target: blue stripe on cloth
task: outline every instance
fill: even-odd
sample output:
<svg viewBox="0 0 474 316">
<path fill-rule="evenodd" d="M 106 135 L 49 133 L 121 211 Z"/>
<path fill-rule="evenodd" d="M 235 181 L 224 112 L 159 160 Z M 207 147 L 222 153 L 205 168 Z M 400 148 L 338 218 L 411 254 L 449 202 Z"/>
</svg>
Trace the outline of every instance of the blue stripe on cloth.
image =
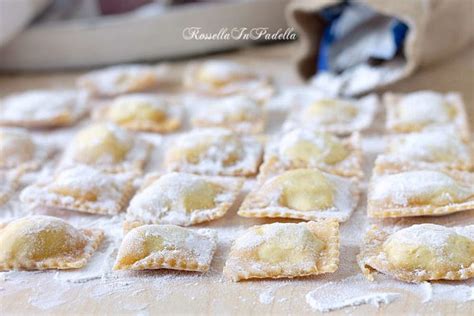
<svg viewBox="0 0 474 316">
<path fill-rule="evenodd" d="M 329 48 L 334 41 L 336 40 L 333 29 L 334 29 L 334 24 L 338 19 L 347 5 L 348 5 L 348 1 L 344 1 L 343 3 L 325 8 L 321 10 L 320 15 L 323 19 L 327 26 L 324 29 L 322 38 L 320 42 L 318 58 L 317 63 L 317 67 L 318 71 L 329 71 Z"/>
<path fill-rule="evenodd" d="M 319 14 L 326 24 L 319 46 L 319 50 L 317 58 L 317 71 L 319 72 L 330 71 L 329 58 L 329 51 L 332 44 L 339 39 L 334 35 L 334 29 L 338 22 L 338 20 L 344 10 L 351 5 L 349 1 L 345 0 L 339 4 L 322 9 Z M 402 47 L 409 27 L 404 23 L 393 17 L 393 26 L 391 30 L 394 43 L 398 53 Z"/>
<path fill-rule="evenodd" d="M 408 26 L 404 23 L 394 18 L 394 22 L 395 22 L 392 28 L 392 32 L 393 38 L 397 48 L 397 51 L 401 48 L 403 44 L 408 30 Z"/>
</svg>

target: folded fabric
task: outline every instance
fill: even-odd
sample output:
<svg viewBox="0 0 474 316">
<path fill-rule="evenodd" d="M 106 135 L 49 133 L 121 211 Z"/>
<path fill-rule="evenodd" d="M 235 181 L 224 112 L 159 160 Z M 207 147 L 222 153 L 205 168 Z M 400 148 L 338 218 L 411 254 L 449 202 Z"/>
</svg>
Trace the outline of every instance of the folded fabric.
<svg viewBox="0 0 474 316">
<path fill-rule="evenodd" d="M 402 47 L 408 27 L 406 24 L 395 18 L 381 15 L 370 8 L 359 3 L 343 2 L 344 3 L 332 7 L 324 8 L 320 13 L 326 24 L 319 46 L 318 63 L 318 71 L 332 71 L 338 73 L 364 62 L 370 62 L 375 63 L 393 59 L 397 54 L 402 52 Z"/>
<path fill-rule="evenodd" d="M 296 29 L 300 36 L 301 47 L 296 60 L 297 70 L 304 79 L 311 79 L 312 85 L 329 93 L 349 96 L 362 94 L 402 79 L 410 75 L 419 68 L 447 57 L 467 46 L 474 38 L 474 30 L 472 26 L 472 2 L 463 0 L 438 1 L 434 0 L 391 1 L 374 0 L 353 1 L 315 0 L 294 0 L 287 6 L 287 15 L 290 25 Z"/>
</svg>

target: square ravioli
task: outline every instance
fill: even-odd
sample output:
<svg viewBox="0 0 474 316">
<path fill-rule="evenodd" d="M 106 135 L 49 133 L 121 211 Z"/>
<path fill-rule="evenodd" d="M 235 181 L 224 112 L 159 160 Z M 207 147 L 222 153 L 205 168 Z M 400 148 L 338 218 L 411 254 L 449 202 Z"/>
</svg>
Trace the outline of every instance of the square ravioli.
<svg viewBox="0 0 474 316">
<path fill-rule="evenodd" d="M 133 173 L 109 173 L 83 165 L 60 170 L 53 176 L 41 180 L 36 183 L 25 188 L 21 193 L 20 200 L 34 207 L 41 207 L 59 209 L 96 214 L 111 215 L 117 214 L 123 210 L 133 193 L 133 181 L 136 175 Z"/>
<path fill-rule="evenodd" d="M 227 129 L 221 128 L 208 128 L 206 129 L 196 129 L 181 135 L 168 147 L 165 156 L 165 166 L 168 171 L 176 171 L 208 175 L 239 176 L 251 176 L 256 174 L 262 158 L 262 145 L 256 137 L 252 136 L 241 136 Z"/>
<path fill-rule="evenodd" d="M 417 132 L 425 130 L 430 130 L 448 126 L 452 127 L 467 141 L 470 137 L 468 124 L 463 102 L 461 96 L 456 93 L 451 93 L 443 94 L 431 91 L 419 91 L 403 95 L 388 93 L 384 94 L 384 102 L 386 107 L 387 117 L 386 126 L 387 130 L 397 133 Z"/>
<path fill-rule="evenodd" d="M 72 125 L 86 114 L 87 108 L 87 93 L 70 90 L 33 90 L 25 92 L 11 95 L 4 98 L 0 99 L 0 126 L 10 126 L 34 128 L 48 128 Z"/>
<path fill-rule="evenodd" d="M 341 99 L 325 95 L 315 92 L 308 92 L 304 93 L 300 93 L 299 97 L 295 99 L 295 104 L 293 104 L 288 118 L 283 126 L 283 130 L 289 130 L 297 128 L 307 128 L 313 130 L 325 131 L 341 135 L 345 135 L 366 129 L 371 125 L 375 115 L 379 101 L 376 95 L 369 95 L 359 99 Z"/>
<path fill-rule="evenodd" d="M 169 83 L 170 70 L 168 66 L 164 65 L 154 65 L 129 64 L 114 66 L 90 72 L 83 75 L 78 78 L 77 83 L 78 88 L 85 89 L 91 94 L 98 97 L 111 97 L 126 93 L 139 92 L 156 88 L 165 83 Z"/>
<path fill-rule="evenodd" d="M 434 216 L 447 214 L 474 209 L 474 173 L 459 171 L 446 171 L 426 170 L 414 170 L 402 171 L 398 173 L 374 174 L 369 184 L 368 191 L 367 212 L 369 217 L 376 217 L 380 218 L 389 217 Z"/>
<path fill-rule="evenodd" d="M 398 134 L 389 136 L 387 139 L 388 143 L 386 148 L 384 154 L 378 156 L 375 162 L 375 171 L 381 173 L 386 170 L 436 168 L 440 169 L 473 170 L 474 166 L 474 148 L 473 144 L 465 141 L 456 133 L 451 130 L 440 129 L 432 131 L 425 131 L 417 133 Z"/>
<path fill-rule="evenodd" d="M 225 127 L 240 134 L 254 134 L 263 132 L 265 121 L 265 116 L 264 107 L 252 98 L 245 96 L 232 96 L 212 99 L 193 98 L 188 102 L 191 112 L 191 123 L 193 127 Z"/>
<path fill-rule="evenodd" d="M 349 218 L 357 205 L 360 192 L 358 180 L 338 176 L 322 172 L 317 169 L 294 169 L 266 178 L 261 178 L 257 187 L 248 194 L 238 211 L 238 215 L 245 217 L 267 217 L 288 218 L 308 220 L 314 220 L 322 218 L 331 218 L 343 222 Z"/>
<path fill-rule="evenodd" d="M 274 91 L 269 79 L 246 66 L 232 61 L 224 60 L 211 60 L 201 63 L 194 63 L 189 65 L 185 71 L 183 81 L 185 87 L 200 94 L 219 96 L 232 95 L 246 95 L 258 100 L 263 101 L 269 99 Z"/>
<path fill-rule="evenodd" d="M 222 217 L 234 203 L 243 184 L 243 179 L 228 177 L 206 176 L 182 173 L 171 173 L 163 175 L 152 174 L 147 177 L 143 186 L 130 202 L 127 212 L 125 228 L 135 226 L 137 222 L 147 224 L 170 224 L 187 226 L 216 219 Z"/>
<path fill-rule="evenodd" d="M 112 123 L 96 123 L 85 127 L 78 132 L 67 147 L 63 155 L 60 165 L 61 169 L 79 164 L 83 164 L 110 172 L 137 171 L 142 171 L 149 157 L 152 145 L 148 142 L 128 131 Z"/>
<path fill-rule="evenodd" d="M 363 177 L 363 172 L 361 167 L 362 159 L 362 153 L 360 149 L 360 138 L 358 133 L 354 133 L 350 137 L 342 138 L 326 132 L 314 131 L 307 129 L 297 129 L 281 133 L 273 137 L 266 147 L 263 164 L 260 169 L 260 176 L 264 177 L 268 174 L 273 174 L 287 170 L 302 168 L 318 168 L 323 171 L 337 175 Z"/>
<path fill-rule="evenodd" d="M 181 126 L 182 116 L 182 106 L 175 101 L 168 97 L 159 96 L 154 94 L 140 94 L 136 93 L 117 97 L 105 105 L 96 109 L 93 114 L 93 118 L 97 120 L 105 120 L 116 124 L 124 128 L 135 131 L 165 133 L 175 131 Z"/>
<path fill-rule="evenodd" d="M 224 268 L 224 275 L 234 281 L 257 278 L 291 278 L 335 272 L 338 268 L 339 260 L 339 224 L 336 220 L 327 219 L 315 222 L 295 223 L 276 223 L 251 227 L 234 241 Z"/>
<path fill-rule="evenodd" d="M 7 202 L 20 185 L 20 180 L 24 170 L 20 169 L 0 169 L 0 205 L 1 205 Z"/>
<path fill-rule="evenodd" d="M 369 280 L 374 280 L 373 273 L 376 271 L 406 282 L 419 282 L 437 280 L 463 280 L 474 277 L 474 225 L 462 227 L 448 227 L 431 224 L 420 224 L 390 232 L 379 228 L 375 225 L 367 232 L 364 243 L 358 256 L 358 262 L 363 272 Z"/>
<path fill-rule="evenodd" d="M 34 170 L 39 169 L 42 163 L 52 156 L 55 150 L 50 144 L 41 143 L 30 133 L 26 129 L 20 128 L 5 127 L 0 129 L 0 169 L 21 168 L 25 170 Z"/>
<path fill-rule="evenodd" d="M 11 270 L 34 270 L 57 269 L 77 269 L 85 266 L 92 255 L 97 249 L 103 238 L 103 231 L 98 229 L 78 229 L 61 219 L 49 216 L 35 215 L 21 218 L 0 226 L 0 271 Z"/>
<path fill-rule="evenodd" d="M 117 258 L 114 266 L 114 270 L 134 270 L 167 269 L 203 272 L 208 271 L 217 245 L 217 237 L 214 231 L 207 229 L 192 230 L 172 225 L 145 225 L 134 228 L 126 234 L 119 249 Z"/>
</svg>

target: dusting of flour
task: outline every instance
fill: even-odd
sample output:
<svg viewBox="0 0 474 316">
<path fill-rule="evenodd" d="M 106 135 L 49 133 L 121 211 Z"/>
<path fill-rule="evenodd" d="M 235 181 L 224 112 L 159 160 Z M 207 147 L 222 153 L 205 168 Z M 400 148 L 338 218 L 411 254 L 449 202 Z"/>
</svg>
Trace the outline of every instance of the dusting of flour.
<svg viewBox="0 0 474 316">
<path fill-rule="evenodd" d="M 94 306 L 96 313 L 130 313 L 144 315 L 151 314 L 172 301 L 184 313 L 208 311 L 214 313 L 225 311 L 229 313 L 268 313 L 270 307 L 293 315 L 296 311 L 328 311 L 366 304 L 377 306 L 382 310 L 386 304 L 395 304 L 413 295 L 426 304 L 449 301 L 462 304 L 473 300 L 474 281 L 407 284 L 380 275 L 375 282 L 369 282 L 362 275 L 355 261 L 364 232 L 371 223 L 366 217 L 365 194 L 361 195 L 361 202 L 348 221 L 341 225 L 341 260 L 339 269 L 336 273 L 307 278 L 287 280 L 271 280 L 234 283 L 222 277 L 222 269 L 232 242 L 249 226 L 271 222 L 270 220 L 241 218 L 236 215 L 237 204 L 221 219 L 195 226 L 190 229 L 210 228 L 216 231 L 218 239 L 217 249 L 209 271 L 203 274 L 177 271 L 113 271 L 112 267 L 122 238 L 123 213 L 115 216 L 98 216 L 61 211 L 30 209 L 21 204 L 17 192 L 9 202 L 0 207 L 0 222 L 35 213 L 46 214 L 61 217 L 77 227 L 100 228 L 105 231 L 105 240 L 85 268 L 79 270 L 30 272 L 0 272 L 0 306 L 9 308 L 23 306 L 29 310 L 40 312 L 59 313 L 65 311 L 72 313 L 84 313 L 84 307 Z M 383 150 L 384 141 L 378 132 L 369 132 L 363 139 L 362 146 L 366 155 L 364 170 L 370 172 L 374 158 Z M 145 134 L 145 138 L 156 145 L 151 162 L 147 167 L 147 172 L 160 170 L 164 145 L 177 136 Z M 78 127 L 36 133 L 41 137 L 47 133 L 49 142 L 56 143 L 61 147 L 68 142 Z M 22 187 L 51 174 L 60 157 L 56 156 L 46 164 L 41 172 L 27 174 L 22 180 Z M 437 223 L 455 225 L 459 224 L 466 225 L 474 223 L 473 216 L 459 214 L 432 220 Z M 255 180 L 247 180 L 238 201 L 242 201 L 244 195 L 255 186 Z M 282 108 L 277 108 L 269 117 L 280 115 Z M 270 125 L 267 130 L 278 131 L 278 126 Z M 142 179 L 136 178 L 136 184 L 140 183 Z M 82 127 L 89 122 L 80 122 Z M 228 304 L 232 299 L 237 304 Z M 367 175 L 362 186 L 366 186 Z M 209 310 L 214 305 L 216 309 Z"/>
</svg>

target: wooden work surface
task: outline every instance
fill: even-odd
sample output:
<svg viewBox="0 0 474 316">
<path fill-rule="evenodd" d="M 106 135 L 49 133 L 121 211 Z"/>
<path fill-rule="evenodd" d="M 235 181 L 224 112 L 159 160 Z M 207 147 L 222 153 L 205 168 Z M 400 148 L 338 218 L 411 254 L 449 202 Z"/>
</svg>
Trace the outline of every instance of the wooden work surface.
<svg viewBox="0 0 474 316">
<path fill-rule="evenodd" d="M 350 224 L 368 221 L 365 216 L 365 194 L 363 194 L 358 209 L 348 223 L 342 225 L 343 233 L 340 270 L 333 274 L 295 280 L 274 281 L 270 280 L 233 283 L 221 277 L 221 272 L 228 250 L 228 244 L 219 246 L 210 272 L 203 275 L 165 271 L 149 272 L 131 275 L 126 279 L 110 279 L 81 283 L 71 283 L 64 291 L 64 286 L 54 282 L 40 282 L 38 273 L 31 273 L 31 284 L 20 284 L 10 277 L 0 278 L 0 314 L 94 314 L 147 314 L 232 314 L 240 315 L 249 314 L 317 314 L 304 299 L 308 292 L 329 282 L 335 282 L 360 274 L 356 266 L 355 257 L 358 252 L 358 236 L 352 237 L 350 230 L 361 229 Z M 428 68 L 388 89 L 397 92 L 407 92 L 423 89 L 445 91 L 458 91 L 462 93 L 470 116 L 471 126 L 474 126 L 474 46 L 446 61 Z M 474 302 L 462 303 L 447 300 L 421 303 L 421 298 L 409 291 L 390 304 L 377 308 L 371 305 L 363 305 L 335 311 L 331 313 L 343 315 L 349 313 L 369 315 L 382 314 L 407 315 L 414 314 L 474 315 Z M 290 60 L 296 48 L 295 44 L 281 44 L 270 46 L 251 48 L 242 51 L 225 54 L 224 57 L 244 62 L 261 71 L 272 75 L 280 87 L 300 83 L 295 73 Z M 0 96 L 29 89 L 46 88 L 72 87 L 78 73 L 59 73 L 61 74 L 8 75 L 0 76 Z M 202 226 L 232 230 L 232 227 L 244 227 L 268 221 L 238 218 L 233 208 L 224 218 Z M 434 222 L 454 224 L 474 224 L 474 211 L 438 219 L 425 219 Z M 365 133 L 366 137 L 378 138 L 383 131 L 384 114 L 381 110 L 372 129 Z M 376 153 L 367 153 L 365 168 L 369 173 Z M 48 301 L 48 297 L 55 297 L 55 302 Z M 103 295 L 90 295 L 102 291 Z M 179 68 L 183 63 L 177 63 Z M 34 303 L 43 300 L 41 304 Z"/>
</svg>

